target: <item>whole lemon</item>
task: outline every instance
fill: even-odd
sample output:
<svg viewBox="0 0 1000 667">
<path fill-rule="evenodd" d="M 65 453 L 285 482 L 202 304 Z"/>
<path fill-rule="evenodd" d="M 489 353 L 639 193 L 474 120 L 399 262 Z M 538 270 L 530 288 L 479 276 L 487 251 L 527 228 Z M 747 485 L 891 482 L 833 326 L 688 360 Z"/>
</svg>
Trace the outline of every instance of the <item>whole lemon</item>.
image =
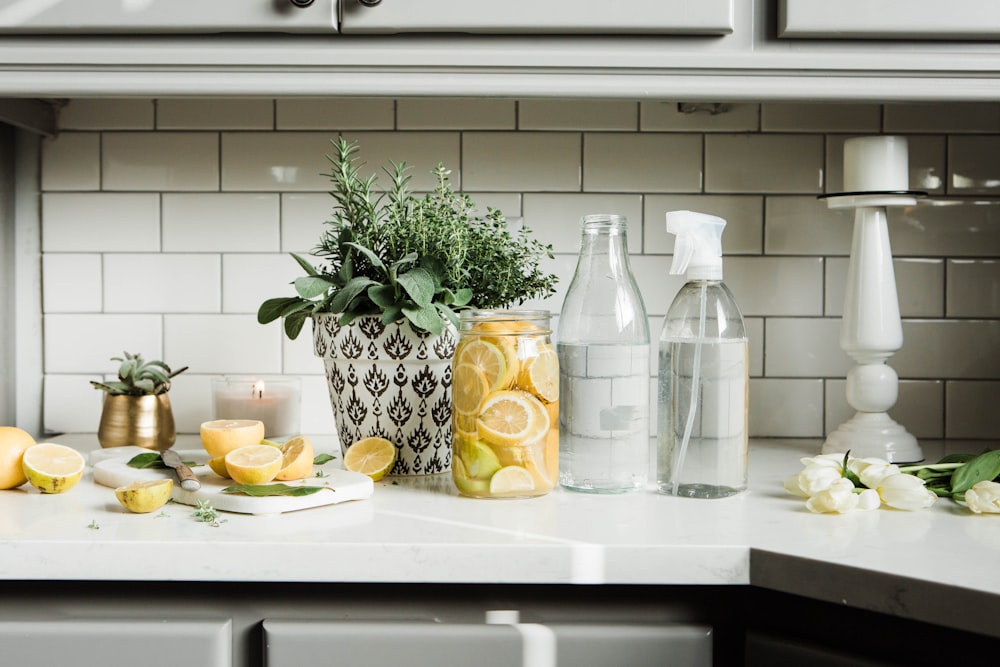
<svg viewBox="0 0 1000 667">
<path fill-rule="evenodd" d="M 0 426 L 0 489 L 11 489 L 23 485 L 27 480 L 22 464 L 23 453 L 29 447 L 35 444 L 34 438 L 26 432 L 18 428 L 10 426 Z"/>
</svg>

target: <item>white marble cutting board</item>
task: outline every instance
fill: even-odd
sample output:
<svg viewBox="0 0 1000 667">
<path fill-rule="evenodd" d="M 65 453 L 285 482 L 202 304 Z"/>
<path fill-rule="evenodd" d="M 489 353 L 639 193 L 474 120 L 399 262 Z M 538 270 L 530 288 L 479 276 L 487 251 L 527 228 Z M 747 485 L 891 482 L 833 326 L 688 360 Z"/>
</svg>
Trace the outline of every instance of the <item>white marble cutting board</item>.
<svg viewBox="0 0 1000 667">
<path fill-rule="evenodd" d="M 105 449 L 92 452 L 90 456 L 94 481 L 104 486 L 115 488 L 137 481 L 154 480 L 170 477 L 174 479 L 172 498 L 175 502 L 195 506 L 199 500 L 207 500 L 216 510 L 248 514 L 277 514 L 367 498 L 372 495 L 374 487 L 372 480 L 368 476 L 337 468 L 331 463 L 321 466 L 314 466 L 314 472 L 322 470 L 325 476 L 285 482 L 290 485 L 325 486 L 329 488 L 310 495 L 296 497 L 286 496 L 252 497 L 246 495 L 222 493 L 222 489 L 235 484 L 232 480 L 220 478 L 206 464 L 207 454 L 202 450 L 177 450 L 183 460 L 194 464 L 190 466 L 203 485 L 198 491 L 188 491 L 181 488 L 172 469 L 151 468 L 139 469 L 128 466 L 127 462 L 137 454 L 151 451 L 143 448 L 130 446 Z"/>
</svg>

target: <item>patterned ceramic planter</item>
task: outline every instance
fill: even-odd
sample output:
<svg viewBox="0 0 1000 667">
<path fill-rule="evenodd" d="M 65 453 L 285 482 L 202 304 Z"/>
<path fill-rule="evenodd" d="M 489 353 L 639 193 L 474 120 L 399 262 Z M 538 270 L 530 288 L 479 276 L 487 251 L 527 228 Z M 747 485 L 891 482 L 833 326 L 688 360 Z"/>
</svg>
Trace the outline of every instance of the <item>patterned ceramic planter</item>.
<svg viewBox="0 0 1000 667">
<path fill-rule="evenodd" d="M 417 332 L 406 322 L 383 325 L 378 317 L 363 317 L 346 326 L 340 326 L 336 314 L 313 315 L 314 352 L 324 361 L 327 381 L 342 451 L 359 439 L 370 436 L 381 436 L 393 442 L 397 449 L 397 460 L 391 475 L 422 475 L 449 472 L 451 465 L 451 362 L 457 343 L 456 333 L 448 328 L 439 336 Z"/>
</svg>

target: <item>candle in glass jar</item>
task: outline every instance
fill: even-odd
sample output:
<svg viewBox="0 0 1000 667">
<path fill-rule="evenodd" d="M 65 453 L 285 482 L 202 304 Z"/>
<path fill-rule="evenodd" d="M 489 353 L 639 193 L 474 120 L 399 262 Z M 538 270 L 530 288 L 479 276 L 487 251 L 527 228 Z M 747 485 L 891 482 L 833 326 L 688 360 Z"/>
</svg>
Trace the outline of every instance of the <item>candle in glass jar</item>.
<svg viewBox="0 0 1000 667">
<path fill-rule="evenodd" d="M 269 378 L 245 377 L 227 377 L 213 379 L 214 419 L 248 419 L 261 421 L 265 428 L 265 437 L 293 436 L 299 433 L 300 425 L 301 382 L 298 378 L 283 377 Z"/>
</svg>

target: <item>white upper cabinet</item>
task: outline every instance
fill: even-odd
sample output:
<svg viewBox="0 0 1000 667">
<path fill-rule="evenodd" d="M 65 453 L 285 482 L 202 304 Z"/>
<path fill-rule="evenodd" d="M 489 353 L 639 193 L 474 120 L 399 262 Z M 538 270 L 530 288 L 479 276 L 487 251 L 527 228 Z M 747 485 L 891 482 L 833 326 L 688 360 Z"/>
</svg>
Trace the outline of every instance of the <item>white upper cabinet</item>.
<svg viewBox="0 0 1000 667">
<path fill-rule="evenodd" d="M 688 34 L 721 35 L 734 31 L 733 0 L 406 0 L 342 0 L 342 31 L 346 34 L 381 33 L 412 33 L 555 34 Z"/>
<path fill-rule="evenodd" d="M 80 34 L 119 33 L 293 32 L 337 32 L 337 0 L 0 0 L 0 32 Z"/>
<path fill-rule="evenodd" d="M 806 38 L 889 39 L 993 40 L 1000 38 L 1000 1 L 992 0 L 779 0 L 779 35 L 783 37 Z"/>
</svg>

